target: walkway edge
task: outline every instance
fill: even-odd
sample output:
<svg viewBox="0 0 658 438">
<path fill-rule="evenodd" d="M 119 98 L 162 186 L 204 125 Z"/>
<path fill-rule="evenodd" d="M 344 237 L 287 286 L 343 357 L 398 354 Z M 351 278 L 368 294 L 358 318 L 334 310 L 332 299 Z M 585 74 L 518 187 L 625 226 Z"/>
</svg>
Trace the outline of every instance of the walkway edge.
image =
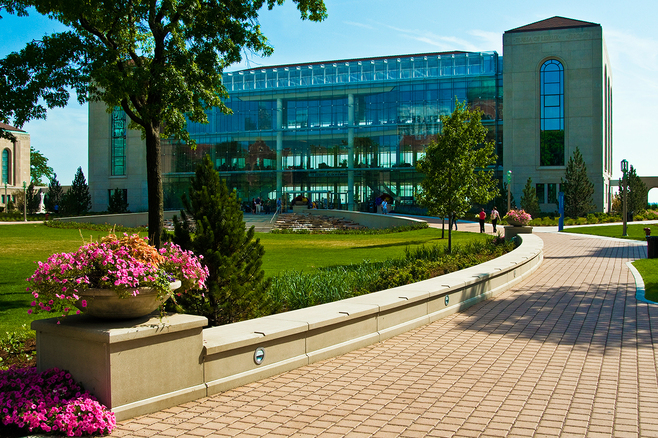
<svg viewBox="0 0 658 438">
<path fill-rule="evenodd" d="M 646 299 L 645 294 L 645 285 L 642 277 L 638 270 L 633 266 L 632 261 L 628 261 L 630 262 L 626 262 L 626 265 L 630 270 L 634 277 L 636 286 L 636 292 L 635 296 L 637 301 L 649 304 L 657 304 L 656 302 Z"/>
<path fill-rule="evenodd" d="M 424 281 L 339 301 L 227 325 L 204 329 L 206 318 L 190 315 L 174 314 L 122 322 L 93 320 L 83 315 L 75 315 L 67 318 L 59 324 L 56 318 L 34 321 L 31 326 L 37 333 L 38 366 L 40 370 L 56 367 L 66 369 L 105 405 L 114 412 L 118 421 L 149 413 L 224 391 L 371 345 L 453 314 L 511 288 L 534 272 L 543 261 L 543 239 L 533 235 L 523 235 L 521 245 L 508 254 L 476 266 Z"/>
<path fill-rule="evenodd" d="M 281 373 L 285 370 L 333 357 L 373 344 L 448 316 L 506 291 L 533 274 L 543 261 L 543 240 L 537 236 L 523 234 L 521 245 L 510 253 L 485 263 L 456 272 L 416 283 L 331 303 L 204 330 L 204 373 L 210 395 Z M 254 358 L 260 348 L 264 355 L 264 361 L 256 365 Z"/>
</svg>

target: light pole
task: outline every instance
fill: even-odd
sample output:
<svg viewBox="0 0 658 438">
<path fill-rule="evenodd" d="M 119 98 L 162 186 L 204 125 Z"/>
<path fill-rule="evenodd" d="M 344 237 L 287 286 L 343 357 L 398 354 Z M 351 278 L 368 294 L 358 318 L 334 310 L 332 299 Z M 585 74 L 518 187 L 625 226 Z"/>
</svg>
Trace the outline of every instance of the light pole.
<svg viewBox="0 0 658 438">
<path fill-rule="evenodd" d="M 507 211 L 509 212 L 511 208 L 511 183 L 512 171 L 508 169 L 507 174 L 508 193 L 507 202 Z"/>
<path fill-rule="evenodd" d="M 26 190 L 27 186 L 25 181 L 23 181 L 24 197 L 23 201 L 24 207 L 24 222 L 27 222 L 26 213 L 26 203 L 27 205 Z"/>
<path fill-rule="evenodd" d="M 622 194 L 623 212 L 623 232 L 622 237 L 628 237 L 627 230 L 627 187 L 628 183 L 627 179 L 628 165 L 628 161 L 624 159 L 621 162 L 621 168 L 623 176 L 622 177 L 622 190 L 623 196 Z"/>
</svg>

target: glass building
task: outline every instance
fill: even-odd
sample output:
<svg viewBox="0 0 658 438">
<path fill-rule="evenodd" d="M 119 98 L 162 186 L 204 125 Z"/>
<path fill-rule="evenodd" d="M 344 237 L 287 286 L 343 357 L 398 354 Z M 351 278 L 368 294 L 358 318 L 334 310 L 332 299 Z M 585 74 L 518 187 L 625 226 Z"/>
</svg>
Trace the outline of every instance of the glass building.
<svg viewBox="0 0 658 438">
<path fill-rule="evenodd" d="M 226 73 L 223 79 L 230 95 L 226 103 L 234 114 L 226 115 L 215 109 L 208 111 L 209 124 L 189 123 L 189 132 L 198 145 L 194 152 L 185 144 L 169 141 L 163 143 L 165 209 L 179 208 L 181 194 L 187 191 L 190 177 L 205 153 L 209 155 L 230 189 L 236 189 L 240 198 L 287 199 L 302 194 L 328 207 L 369 211 L 376 197 L 388 194 L 399 204 L 413 204 L 415 191 L 422 176 L 415 171 L 415 164 L 433 136 L 440 132 L 440 116 L 452 114 L 457 99 L 483 111 L 483 124 L 489 128 L 489 137 L 502 146 L 502 111 L 500 99 L 502 82 L 502 58 L 495 52 L 448 52 L 280 66 Z M 123 155 L 117 154 L 117 167 L 123 168 Z M 112 149 L 123 150 L 123 144 Z"/>
<path fill-rule="evenodd" d="M 325 207 L 372 212 L 375 198 L 388 195 L 398 206 L 414 206 L 421 176 L 414 167 L 432 138 L 441 131 L 440 116 L 452 113 L 456 100 L 482 110 L 489 139 L 496 142 L 497 163 L 491 168 L 498 179 L 511 170 L 511 192 L 518 204 L 527 183 L 535 187 L 542 211 L 555 212 L 561 183 L 570 157 L 579 149 L 585 161 L 589 179 L 594 185 L 593 202 L 597 211 L 609 211 L 612 197 L 612 71 L 600 24 L 560 17 L 553 17 L 506 31 L 503 35 L 504 58 L 495 52 L 442 52 L 282 65 L 225 73 L 223 79 L 230 97 L 225 103 L 234 113 L 226 116 L 215 108 L 207 112 L 209 124 L 188 123 L 189 132 L 197 144 L 196 150 L 172 140 L 162 142 L 163 184 L 166 210 L 181 208 L 181 195 L 186 192 L 196 166 L 207 153 L 226 182 L 246 203 L 253 198 L 290 200 L 300 193 Z M 106 210 L 111 192 L 121 189 L 132 211 L 147 211 L 147 200 L 145 146 L 139 132 L 127 129 L 126 116 L 120 109 L 109 116 L 102 102 L 89 104 L 89 181 L 94 211 Z"/>
</svg>

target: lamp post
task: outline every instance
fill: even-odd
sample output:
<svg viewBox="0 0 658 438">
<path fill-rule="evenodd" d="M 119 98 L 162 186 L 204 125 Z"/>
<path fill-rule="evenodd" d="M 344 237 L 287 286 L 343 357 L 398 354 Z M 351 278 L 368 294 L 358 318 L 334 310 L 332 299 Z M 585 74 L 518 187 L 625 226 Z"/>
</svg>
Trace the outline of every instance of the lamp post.
<svg viewBox="0 0 658 438">
<path fill-rule="evenodd" d="M 27 222 L 26 213 L 26 203 L 27 205 L 26 190 L 27 186 L 25 181 L 23 181 L 24 197 L 23 201 L 24 211 L 24 222 Z"/>
<path fill-rule="evenodd" d="M 628 161 L 624 159 L 621 162 L 621 168 L 623 176 L 622 177 L 622 190 L 623 218 L 623 232 L 622 237 L 628 237 L 627 230 L 627 189 L 628 182 L 627 178 L 628 166 Z"/>
<path fill-rule="evenodd" d="M 508 196 L 507 199 L 507 211 L 510 211 L 511 207 L 511 183 L 512 171 L 508 169 L 507 174 Z"/>
</svg>

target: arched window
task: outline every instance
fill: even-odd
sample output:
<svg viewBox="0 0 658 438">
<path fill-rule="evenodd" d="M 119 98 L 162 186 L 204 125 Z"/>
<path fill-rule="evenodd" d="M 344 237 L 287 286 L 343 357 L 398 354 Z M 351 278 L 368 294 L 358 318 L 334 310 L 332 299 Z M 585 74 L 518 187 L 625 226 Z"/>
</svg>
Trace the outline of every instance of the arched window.
<svg viewBox="0 0 658 438">
<path fill-rule="evenodd" d="M 111 176 L 124 176 L 126 173 L 126 114 L 120 107 L 116 107 L 112 112 L 111 117 Z"/>
<path fill-rule="evenodd" d="M 563 166 L 565 161 L 564 99 L 564 67 L 559 61 L 552 59 L 545 62 L 541 67 L 540 73 L 541 111 L 540 152 L 540 166 Z"/>
<path fill-rule="evenodd" d="M 11 168 L 10 167 L 10 153 L 8 149 L 4 149 L 2 152 L 2 165 L 1 184 L 10 184 L 10 180 L 9 182 Z"/>
</svg>

